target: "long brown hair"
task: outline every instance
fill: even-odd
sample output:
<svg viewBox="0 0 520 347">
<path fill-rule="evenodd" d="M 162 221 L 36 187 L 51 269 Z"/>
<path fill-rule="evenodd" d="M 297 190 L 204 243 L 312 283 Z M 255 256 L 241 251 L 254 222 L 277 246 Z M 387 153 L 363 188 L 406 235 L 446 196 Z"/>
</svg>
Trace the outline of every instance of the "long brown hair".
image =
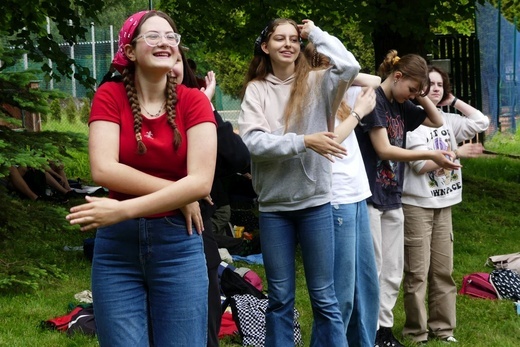
<svg viewBox="0 0 520 347">
<path fill-rule="evenodd" d="M 310 67 L 301 50 L 295 62 L 295 79 L 292 85 L 289 99 L 285 107 L 283 118 L 286 130 L 290 121 L 298 125 L 303 115 L 303 111 L 309 99 L 307 96 L 309 88 L 307 81 Z M 257 46 L 269 41 L 272 35 L 278 26 L 284 24 L 289 24 L 293 26 L 299 34 L 298 26 L 296 22 L 290 19 L 284 18 L 279 18 L 270 22 L 257 39 L 255 43 L 255 54 L 250 63 L 245 78 L 241 94 L 242 99 L 249 82 L 256 80 L 264 80 L 269 73 L 273 73 L 270 57 L 262 51 L 257 49 Z"/>
<path fill-rule="evenodd" d="M 137 150 L 139 154 L 145 154 L 147 149 L 143 141 L 141 132 L 142 126 L 142 118 L 141 109 L 137 95 L 137 91 L 135 85 L 135 64 L 124 69 L 122 75 L 128 99 L 130 103 L 134 119 L 134 131 L 137 143 Z M 175 121 L 176 113 L 177 94 L 176 89 L 177 84 L 173 76 L 170 72 L 167 77 L 167 84 L 165 90 L 167 117 L 168 122 L 174 133 L 173 148 L 177 150 L 181 142 L 182 138 Z M 140 33 L 141 27 L 144 22 L 151 17 L 156 16 L 163 18 L 170 24 L 174 32 L 178 32 L 174 21 L 165 13 L 158 11 L 150 11 L 144 15 L 134 33 L 131 43 L 135 48 L 135 39 Z"/>
<path fill-rule="evenodd" d="M 425 59 L 416 54 L 409 54 L 399 57 L 396 50 L 390 50 L 383 61 L 380 65 L 378 71 L 379 76 L 384 80 L 393 73 L 398 71 L 402 73 L 403 78 L 408 78 L 414 80 L 420 84 L 419 90 L 421 91 L 421 96 L 423 97 L 427 95 L 429 91 L 429 81 L 428 66 Z"/>
<path fill-rule="evenodd" d="M 304 50 L 304 55 L 309 63 L 311 69 L 316 70 L 325 69 L 330 66 L 330 58 L 323 54 L 317 51 L 313 43 L 308 42 Z M 346 102 L 342 99 L 337 111 L 336 115 L 338 119 L 342 121 L 346 119 L 351 113 L 351 109 Z"/>
</svg>

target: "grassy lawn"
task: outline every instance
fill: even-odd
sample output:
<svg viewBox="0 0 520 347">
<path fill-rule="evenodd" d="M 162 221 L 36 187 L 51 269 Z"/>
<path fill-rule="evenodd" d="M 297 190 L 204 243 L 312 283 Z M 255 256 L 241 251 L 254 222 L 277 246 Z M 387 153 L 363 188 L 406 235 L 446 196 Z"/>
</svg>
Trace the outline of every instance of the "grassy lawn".
<svg viewBox="0 0 520 347">
<path fill-rule="evenodd" d="M 22 264 L 54 264 L 44 273 L 38 274 L 30 265 L 27 269 L 36 278 L 41 277 L 33 289 L 26 285 L 5 285 L 7 278 L 0 278 L 0 346 L 19 347 L 98 346 L 97 340 L 83 336 L 68 337 L 63 333 L 41 330 L 38 326 L 42 320 L 65 314 L 70 303 L 75 303 L 74 294 L 90 288 L 90 264 L 79 251 L 64 251 L 64 246 L 81 246 L 84 238 L 92 237 L 94 233 L 82 233 L 77 229 L 68 227 L 65 222 L 61 231 L 43 230 L 33 233 L 13 235 L 0 241 L 0 275 L 4 276 L 5 269 Z M 455 269 L 454 276 L 459 288 L 464 275 L 474 272 L 491 272 L 484 264 L 489 256 L 520 251 L 520 214 L 518 210 L 520 199 L 520 160 L 501 157 L 491 158 L 463 160 L 464 183 L 463 202 L 455 207 L 453 211 L 455 242 Z M 454 334 L 459 341 L 458 346 L 479 346 L 516 347 L 520 345 L 520 316 L 516 314 L 515 306 L 512 301 L 491 301 L 459 296 L 457 300 L 457 328 Z M 300 321 L 305 345 L 309 345 L 312 314 L 305 285 L 303 270 L 299 261 L 297 291 L 297 307 L 301 315 Z M 400 296 L 395 309 L 395 335 L 400 336 L 404 322 L 403 304 Z M 252 267 L 264 279 L 263 267 L 244 264 L 234 265 Z M 222 341 L 222 346 L 239 346 L 230 339 Z M 428 346 L 446 346 L 443 342 L 431 341 Z M 57 210 L 65 216 L 67 206 Z M 405 346 L 415 346 L 409 341 L 405 341 Z M 83 165 L 88 165 L 88 159 L 82 159 Z M 79 173 L 70 177 L 84 176 Z M 28 213 L 24 218 L 32 218 Z"/>
</svg>

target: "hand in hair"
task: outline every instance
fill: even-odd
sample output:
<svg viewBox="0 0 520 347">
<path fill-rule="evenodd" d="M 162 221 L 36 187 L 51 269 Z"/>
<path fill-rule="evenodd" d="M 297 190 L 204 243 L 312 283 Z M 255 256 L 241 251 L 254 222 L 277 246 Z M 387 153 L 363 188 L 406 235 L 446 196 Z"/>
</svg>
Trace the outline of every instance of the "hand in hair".
<svg viewBox="0 0 520 347">
<path fill-rule="evenodd" d="M 375 92 L 373 88 L 367 88 L 369 87 L 361 89 L 363 90 L 358 94 L 353 111 L 359 115 L 361 119 L 362 118 L 371 112 L 374 108 L 376 104 L 376 97 Z"/>
<path fill-rule="evenodd" d="M 329 161 L 334 162 L 333 157 L 341 158 L 345 155 L 347 155 L 347 150 L 342 146 L 333 140 L 338 136 L 331 132 L 321 132 L 304 136 L 305 147 L 309 148 L 328 159 Z"/>
<path fill-rule="evenodd" d="M 306 19 L 305 19 L 301 21 L 305 24 L 302 24 L 298 25 L 298 27 L 300 31 L 300 35 L 302 39 L 308 39 L 309 36 L 311 31 L 315 28 L 314 22 L 310 20 Z"/>
</svg>

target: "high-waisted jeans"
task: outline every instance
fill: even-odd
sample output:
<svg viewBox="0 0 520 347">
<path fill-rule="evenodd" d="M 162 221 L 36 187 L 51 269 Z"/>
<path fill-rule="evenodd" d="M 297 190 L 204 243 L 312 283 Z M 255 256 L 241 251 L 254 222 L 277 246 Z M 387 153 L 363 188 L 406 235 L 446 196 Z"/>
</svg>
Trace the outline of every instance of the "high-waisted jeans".
<svg viewBox="0 0 520 347">
<path fill-rule="evenodd" d="M 96 237 L 92 270 L 92 288 L 98 338 L 101 346 L 114 347 L 141 347 L 150 346 L 151 342 L 156 346 L 206 346 L 208 279 L 202 240 L 199 234 L 188 235 L 184 216 L 178 216 L 150 219 L 143 218 L 124 221 L 114 225 L 98 229 Z"/>
<path fill-rule="evenodd" d="M 296 245 L 300 243 L 306 279 L 314 317 L 310 346 L 337 347 L 346 347 L 346 336 L 334 288 L 334 234 L 332 220 L 332 210 L 330 204 L 295 211 L 281 212 L 260 212 L 261 245 L 268 284 L 268 294 L 269 302 L 266 314 L 266 347 L 294 346 L 293 325 L 293 313 L 295 298 L 295 259 Z"/>
</svg>

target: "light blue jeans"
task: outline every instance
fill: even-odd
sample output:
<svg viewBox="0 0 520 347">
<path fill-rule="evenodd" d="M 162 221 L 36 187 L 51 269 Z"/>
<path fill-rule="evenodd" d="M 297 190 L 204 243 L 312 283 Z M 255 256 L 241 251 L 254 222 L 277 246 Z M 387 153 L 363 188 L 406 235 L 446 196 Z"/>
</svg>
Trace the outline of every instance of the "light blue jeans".
<svg viewBox="0 0 520 347">
<path fill-rule="evenodd" d="M 98 229 L 96 236 L 92 269 L 92 286 L 98 338 L 101 346 L 114 347 L 146 347 L 151 345 L 160 346 L 206 346 L 208 278 L 201 236 L 195 233 L 189 237 L 187 233 L 185 218 L 180 216 L 151 219 L 140 218 L 126 221 L 107 227 Z"/>
<path fill-rule="evenodd" d="M 357 203 L 336 205 L 332 206 L 335 234 L 335 289 L 343 319 L 349 346 L 373 346 L 377 329 L 379 306 L 379 285 L 366 201 L 364 200 Z"/>
<path fill-rule="evenodd" d="M 304 268 L 314 319 L 310 346 L 337 347 L 346 346 L 346 338 L 341 315 L 335 293 L 333 280 L 334 246 L 334 238 L 332 220 L 332 214 L 330 204 L 326 204 L 321 206 L 288 212 L 261 212 L 259 220 L 262 250 L 268 286 L 268 294 L 269 302 L 266 314 L 266 347 L 294 346 L 293 324 L 294 316 L 293 312 L 295 299 L 295 253 L 297 244 L 300 243 Z"/>
</svg>

